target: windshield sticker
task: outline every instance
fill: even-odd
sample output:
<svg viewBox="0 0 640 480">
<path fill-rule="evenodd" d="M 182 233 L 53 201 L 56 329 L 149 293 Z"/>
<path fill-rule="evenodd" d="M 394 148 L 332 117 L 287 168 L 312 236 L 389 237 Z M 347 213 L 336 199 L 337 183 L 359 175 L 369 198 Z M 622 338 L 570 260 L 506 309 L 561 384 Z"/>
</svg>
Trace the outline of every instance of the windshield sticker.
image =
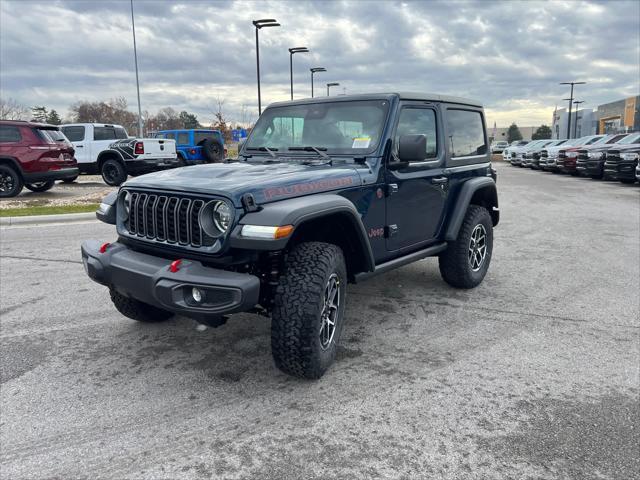
<svg viewBox="0 0 640 480">
<path fill-rule="evenodd" d="M 371 138 L 369 137 L 357 137 L 353 139 L 353 143 L 352 147 L 353 149 L 360 148 L 368 148 L 370 144 Z"/>
</svg>

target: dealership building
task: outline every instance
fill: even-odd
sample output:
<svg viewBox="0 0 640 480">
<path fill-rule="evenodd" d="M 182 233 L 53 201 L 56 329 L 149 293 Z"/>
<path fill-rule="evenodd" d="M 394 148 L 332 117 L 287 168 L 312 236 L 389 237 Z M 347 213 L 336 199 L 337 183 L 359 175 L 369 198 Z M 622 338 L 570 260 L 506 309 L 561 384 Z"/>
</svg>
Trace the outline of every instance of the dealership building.
<svg viewBox="0 0 640 480">
<path fill-rule="evenodd" d="M 640 96 L 635 96 L 600 105 L 595 109 L 584 109 L 578 110 L 576 124 L 576 112 L 572 111 L 571 124 L 571 138 L 578 138 L 582 136 L 604 133 L 618 133 L 636 131 L 640 131 Z M 552 121 L 552 138 L 567 138 L 568 112 L 566 108 L 554 110 Z"/>
</svg>

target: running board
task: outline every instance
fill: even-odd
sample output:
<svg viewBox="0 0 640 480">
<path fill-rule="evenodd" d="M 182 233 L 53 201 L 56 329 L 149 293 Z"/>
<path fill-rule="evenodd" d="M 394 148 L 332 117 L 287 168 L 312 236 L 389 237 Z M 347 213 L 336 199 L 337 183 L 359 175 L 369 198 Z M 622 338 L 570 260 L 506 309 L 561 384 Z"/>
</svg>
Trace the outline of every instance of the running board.
<svg viewBox="0 0 640 480">
<path fill-rule="evenodd" d="M 376 266 L 374 271 L 370 272 L 362 272 L 355 275 L 354 283 L 359 283 L 372 277 L 406 265 L 430 256 L 434 256 L 443 251 L 447 248 L 447 243 L 443 242 L 398 258 L 389 261 Z"/>
</svg>

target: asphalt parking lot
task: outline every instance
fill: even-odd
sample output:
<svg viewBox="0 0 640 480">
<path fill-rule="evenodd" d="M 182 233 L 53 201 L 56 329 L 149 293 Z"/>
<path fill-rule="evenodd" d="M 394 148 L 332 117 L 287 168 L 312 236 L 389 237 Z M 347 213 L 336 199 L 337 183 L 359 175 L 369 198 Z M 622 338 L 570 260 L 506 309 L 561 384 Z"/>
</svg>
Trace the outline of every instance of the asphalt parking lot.
<svg viewBox="0 0 640 480">
<path fill-rule="evenodd" d="M 493 262 L 483 285 L 469 292 L 452 289 L 442 282 L 434 258 L 416 263 L 348 289 L 347 322 L 338 361 L 319 382 L 300 381 L 281 374 L 271 363 L 268 320 L 248 314 L 237 315 L 224 328 L 200 330 L 193 321 L 177 318 L 160 325 L 140 325 L 119 315 L 110 304 L 106 289 L 86 279 L 79 257 L 79 245 L 84 238 L 114 239 L 113 228 L 96 222 L 51 226 L 5 228 L 0 231 L 0 326 L 1 365 L 0 414 L 0 476 L 7 479 L 74 478 L 145 479 L 240 478 L 283 479 L 314 478 L 404 478 L 631 479 L 640 472 L 640 371 L 639 305 L 640 277 L 640 187 L 518 169 L 497 163 L 502 222 L 496 230 Z"/>
</svg>

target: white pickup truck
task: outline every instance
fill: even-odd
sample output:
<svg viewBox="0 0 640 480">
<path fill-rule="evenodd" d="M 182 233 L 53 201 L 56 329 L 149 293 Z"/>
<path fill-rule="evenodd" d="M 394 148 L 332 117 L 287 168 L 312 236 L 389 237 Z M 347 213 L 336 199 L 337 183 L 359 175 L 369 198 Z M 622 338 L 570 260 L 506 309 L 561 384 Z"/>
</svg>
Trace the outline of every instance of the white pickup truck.
<svg viewBox="0 0 640 480">
<path fill-rule="evenodd" d="M 122 126 L 116 125 L 93 123 L 76 123 L 61 125 L 61 130 L 69 140 L 73 143 L 80 173 L 93 174 L 100 173 L 107 184 L 113 186 L 118 186 L 126 180 L 128 175 L 134 176 L 159 170 L 181 166 L 176 153 L 175 140 L 156 138 L 130 138 Z M 76 178 L 65 180 L 71 182 Z"/>
</svg>

